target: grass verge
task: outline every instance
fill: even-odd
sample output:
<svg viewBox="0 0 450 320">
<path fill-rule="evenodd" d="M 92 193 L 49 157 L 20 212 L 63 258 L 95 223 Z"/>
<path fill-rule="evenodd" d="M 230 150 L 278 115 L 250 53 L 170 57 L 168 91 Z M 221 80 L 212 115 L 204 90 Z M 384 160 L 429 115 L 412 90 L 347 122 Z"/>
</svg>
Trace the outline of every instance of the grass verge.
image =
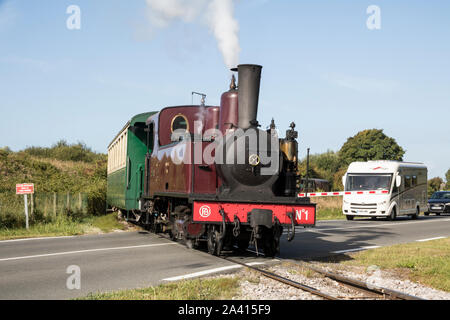
<svg viewBox="0 0 450 320">
<path fill-rule="evenodd" d="M 389 269 L 405 275 L 409 279 L 434 288 L 445 291 L 450 292 L 450 238 L 416 243 L 401 244 L 354 253 L 349 255 L 354 259 L 352 260 L 343 262 L 344 264 L 369 266 L 375 265 L 383 269 Z"/>
<path fill-rule="evenodd" d="M 104 293 L 92 293 L 82 299 L 91 300 L 229 300 L 236 294 L 239 288 L 239 277 L 225 277 L 221 278 L 188 280 L 141 289 L 134 289 Z"/>
<path fill-rule="evenodd" d="M 316 219 L 319 220 L 340 220 L 345 219 L 345 217 L 341 209 L 326 208 L 324 209 L 318 209 Z"/>
<path fill-rule="evenodd" d="M 311 198 L 311 202 L 316 203 L 317 212 L 316 219 L 319 220 L 329 220 L 346 219 L 342 211 L 342 197 L 340 196 L 338 197 L 323 197 Z"/>
<path fill-rule="evenodd" d="M 58 236 L 68 236 L 104 232 L 110 232 L 114 230 L 123 230 L 127 227 L 119 221 L 115 212 L 104 216 L 92 216 L 84 218 L 80 220 L 73 220 L 69 218 L 61 216 L 49 223 L 38 223 L 30 226 L 28 230 L 25 228 L 15 229 L 8 229 L 6 228 L 0 229 L 0 240 L 41 237 Z"/>
</svg>

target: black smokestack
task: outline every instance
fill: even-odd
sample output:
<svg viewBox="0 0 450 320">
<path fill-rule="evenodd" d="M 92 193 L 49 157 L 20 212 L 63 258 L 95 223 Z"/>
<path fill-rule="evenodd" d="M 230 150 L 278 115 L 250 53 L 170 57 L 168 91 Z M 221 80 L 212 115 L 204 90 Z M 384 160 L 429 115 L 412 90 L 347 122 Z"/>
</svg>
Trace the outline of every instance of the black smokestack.
<svg viewBox="0 0 450 320">
<path fill-rule="evenodd" d="M 262 66 L 249 64 L 245 64 L 243 65 L 239 65 L 237 69 L 238 73 L 238 102 L 239 106 L 238 113 L 238 126 L 243 129 L 246 129 L 257 125 L 257 115 L 260 85 Z"/>
</svg>

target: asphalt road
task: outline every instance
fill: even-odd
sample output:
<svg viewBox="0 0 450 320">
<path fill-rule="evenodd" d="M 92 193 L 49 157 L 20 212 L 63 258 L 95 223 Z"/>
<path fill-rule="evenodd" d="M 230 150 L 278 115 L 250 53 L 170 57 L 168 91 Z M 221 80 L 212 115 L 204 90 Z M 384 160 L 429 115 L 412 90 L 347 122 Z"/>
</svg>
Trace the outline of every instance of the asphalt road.
<svg viewBox="0 0 450 320">
<path fill-rule="evenodd" d="M 170 241 L 164 237 L 144 232 L 124 232 L 100 235 L 9 241 L 0 241 L 0 299 L 66 299 L 84 296 L 91 292 L 101 292 L 120 289 L 146 287 L 183 276 L 189 276 L 221 270 L 231 270 L 237 266 L 229 262 L 201 251 L 191 250 L 180 244 Z M 406 218 L 391 222 L 385 220 L 319 221 L 314 229 L 297 228 L 295 239 L 288 244 L 285 234 L 282 239 L 280 258 L 301 260 L 314 259 L 336 253 L 363 249 L 368 247 L 389 245 L 450 236 L 450 216 L 435 217 L 431 216 L 414 221 Z M 78 266 L 81 272 L 80 279 L 81 289 L 68 289 L 66 283 L 71 274 L 66 273 L 69 266 Z M 251 254 L 240 259 L 250 263 L 270 263 L 271 260 Z"/>
</svg>

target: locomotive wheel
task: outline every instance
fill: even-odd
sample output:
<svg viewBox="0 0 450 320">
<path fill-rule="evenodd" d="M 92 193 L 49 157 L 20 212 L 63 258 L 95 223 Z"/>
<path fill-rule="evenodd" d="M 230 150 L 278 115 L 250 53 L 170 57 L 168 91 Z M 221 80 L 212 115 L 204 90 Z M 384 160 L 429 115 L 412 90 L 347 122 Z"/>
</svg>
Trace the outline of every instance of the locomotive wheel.
<svg viewBox="0 0 450 320">
<path fill-rule="evenodd" d="M 195 249 L 195 245 L 193 240 L 191 239 L 185 239 L 187 238 L 184 239 L 186 247 L 189 249 Z"/>
<path fill-rule="evenodd" d="M 241 233 L 238 238 L 237 241 L 237 245 L 240 251 L 246 251 L 248 248 L 250 244 L 250 240 L 251 236 L 250 232 L 245 231 L 241 231 Z"/>
<path fill-rule="evenodd" d="M 239 249 L 239 250 L 244 251 L 248 249 L 249 245 L 249 240 L 247 239 L 240 239 L 237 241 L 237 245 Z"/>
<path fill-rule="evenodd" d="M 184 217 L 190 210 L 188 206 L 181 205 L 176 207 L 175 208 L 174 212 L 170 215 L 170 229 L 169 233 L 171 241 L 176 241 L 181 238 L 180 235 L 184 234 L 178 230 L 176 224 L 176 220 L 182 218 L 180 217 Z"/>
<path fill-rule="evenodd" d="M 173 241 L 177 241 L 177 233 L 175 227 L 175 222 L 173 218 L 170 218 L 169 221 L 168 225 L 169 227 L 169 231 L 168 231 L 170 239 Z"/>
<path fill-rule="evenodd" d="M 269 244 L 265 246 L 264 247 L 264 253 L 266 257 L 274 258 L 276 255 L 276 249 L 275 249 L 273 244 Z"/>
<path fill-rule="evenodd" d="M 221 253 L 223 248 L 224 242 L 219 240 L 220 236 L 220 235 L 219 231 L 215 231 L 216 245 L 216 255 L 219 256 L 220 256 Z"/>
<path fill-rule="evenodd" d="M 277 254 L 279 249 L 274 236 L 271 229 L 267 229 L 264 235 L 263 242 L 263 247 L 264 253 L 266 257 L 271 257 L 273 258 Z"/>
<path fill-rule="evenodd" d="M 169 231 L 169 236 L 171 240 L 176 242 L 178 238 L 177 237 L 176 233 L 173 232 L 173 229 Z"/>
</svg>

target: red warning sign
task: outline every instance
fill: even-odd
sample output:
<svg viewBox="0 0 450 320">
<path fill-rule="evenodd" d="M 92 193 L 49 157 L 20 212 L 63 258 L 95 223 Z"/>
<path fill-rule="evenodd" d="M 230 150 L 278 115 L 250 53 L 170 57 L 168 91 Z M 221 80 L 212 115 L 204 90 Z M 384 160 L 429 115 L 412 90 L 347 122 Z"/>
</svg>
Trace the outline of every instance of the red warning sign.
<svg viewBox="0 0 450 320">
<path fill-rule="evenodd" d="M 16 184 L 16 193 L 17 195 L 32 194 L 34 193 L 34 184 Z"/>
</svg>

